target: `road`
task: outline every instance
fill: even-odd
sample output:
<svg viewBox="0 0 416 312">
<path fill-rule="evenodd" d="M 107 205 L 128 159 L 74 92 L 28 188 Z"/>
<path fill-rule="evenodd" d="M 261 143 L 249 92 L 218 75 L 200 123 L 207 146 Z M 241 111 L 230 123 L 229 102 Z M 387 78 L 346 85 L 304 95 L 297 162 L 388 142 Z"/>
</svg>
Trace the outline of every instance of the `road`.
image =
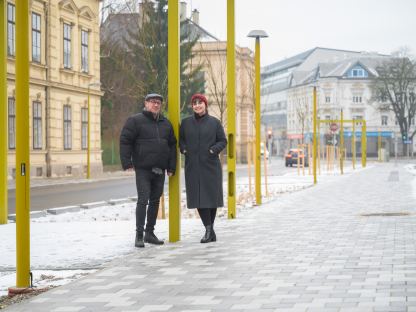
<svg viewBox="0 0 416 312">
<path fill-rule="evenodd" d="M 89 181 L 84 180 L 79 183 L 75 183 L 48 185 L 31 187 L 31 211 L 37 211 L 46 209 L 73 205 L 77 205 L 85 203 L 136 196 L 135 180 L 134 176 L 128 176 L 105 180 Z M 273 160 L 269 167 L 269 175 L 280 175 L 288 171 L 296 170 L 296 168 L 285 168 L 283 162 L 280 158 Z M 15 189 L 9 189 L 8 196 L 8 200 L 9 214 L 15 214 Z M 243 177 L 248 175 L 247 166 L 239 165 L 237 168 L 236 177 Z M 184 180 L 182 171 L 181 177 L 181 181 L 185 181 Z M 167 190 L 167 184 L 164 189 Z M 226 178 L 226 173 L 223 177 Z M 254 175 L 252 167 L 252 174 Z"/>
</svg>

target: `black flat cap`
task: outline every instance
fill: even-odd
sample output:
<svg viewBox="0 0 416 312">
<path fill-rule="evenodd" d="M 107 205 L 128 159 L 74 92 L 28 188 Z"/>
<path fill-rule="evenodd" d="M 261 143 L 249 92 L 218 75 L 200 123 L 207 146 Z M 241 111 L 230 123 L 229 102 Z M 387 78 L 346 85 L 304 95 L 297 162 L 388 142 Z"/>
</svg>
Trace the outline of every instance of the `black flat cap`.
<svg viewBox="0 0 416 312">
<path fill-rule="evenodd" d="M 151 99 L 156 98 L 163 102 L 163 98 L 160 94 L 154 93 L 150 93 L 146 95 L 145 100 L 146 101 L 150 100 Z"/>
</svg>

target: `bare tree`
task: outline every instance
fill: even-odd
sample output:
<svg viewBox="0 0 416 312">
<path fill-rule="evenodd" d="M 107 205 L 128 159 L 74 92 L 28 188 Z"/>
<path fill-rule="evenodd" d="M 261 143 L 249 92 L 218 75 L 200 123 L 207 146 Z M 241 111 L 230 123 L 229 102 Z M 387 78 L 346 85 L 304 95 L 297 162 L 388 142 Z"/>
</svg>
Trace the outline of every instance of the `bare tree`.
<svg viewBox="0 0 416 312">
<path fill-rule="evenodd" d="M 378 75 L 374 80 L 373 87 L 373 101 L 379 110 L 384 111 L 389 110 L 394 112 L 398 124 L 400 128 L 402 143 L 403 141 L 403 156 L 407 151 L 407 145 L 405 141 L 413 139 L 416 133 L 416 128 L 414 128 L 416 108 L 416 62 L 409 57 L 406 50 L 402 50 L 376 68 Z"/>
<path fill-rule="evenodd" d="M 309 125 L 308 120 L 308 116 L 310 116 L 309 107 L 307 102 L 301 100 L 296 107 L 296 115 L 298 120 L 298 124 L 300 124 L 302 137 L 301 138 L 301 144 L 305 143 L 304 139 L 305 135 L 305 131 L 306 129 Z"/>
</svg>

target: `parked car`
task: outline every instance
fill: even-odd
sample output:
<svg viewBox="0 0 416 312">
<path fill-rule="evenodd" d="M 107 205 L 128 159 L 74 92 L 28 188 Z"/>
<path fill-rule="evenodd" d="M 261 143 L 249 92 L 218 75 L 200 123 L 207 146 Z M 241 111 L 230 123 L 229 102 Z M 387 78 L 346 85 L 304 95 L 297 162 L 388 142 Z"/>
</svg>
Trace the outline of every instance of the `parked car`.
<svg viewBox="0 0 416 312">
<path fill-rule="evenodd" d="M 304 166 L 307 167 L 308 165 L 308 158 L 303 149 L 293 148 L 292 150 L 291 148 L 285 156 L 285 163 L 286 167 L 291 167 L 295 164 L 296 166 L 298 163 L 298 159 L 299 157 L 299 162 L 301 165 L 304 159 Z"/>
</svg>

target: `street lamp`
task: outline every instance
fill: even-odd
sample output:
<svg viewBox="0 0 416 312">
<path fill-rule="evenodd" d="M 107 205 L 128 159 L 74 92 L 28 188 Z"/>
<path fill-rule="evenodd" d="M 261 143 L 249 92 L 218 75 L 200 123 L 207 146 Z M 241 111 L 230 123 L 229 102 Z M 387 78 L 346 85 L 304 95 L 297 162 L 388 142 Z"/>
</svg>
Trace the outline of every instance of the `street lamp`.
<svg viewBox="0 0 416 312">
<path fill-rule="evenodd" d="M 88 92 L 87 90 L 88 98 L 87 104 L 88 106 L 88 114 L 87 133 L 87 179 L 90 179 L 90 146 L 91 148 L 90 139 L 90 126 L 91 122 L 90 121 L 91 117 L 90 102 L 90 87 L 98 87 L 102 84 L 99 82 L 88 83 Z"/>
<path fill-rule="evenodd" d="M 256 152 L 255 164 L 256 170 L 255 186 L 256 194 L 256 204 L 259 205 L 261 204 L 261 182 L 260 151 L 260 38 L 264 38 L 268 37 L 267 33 L 262 30 L 251 30 L 247 37 L 255 38 L 255 109 L 256 131 L 256 144 L 255 148 Z"/>
</svg>

